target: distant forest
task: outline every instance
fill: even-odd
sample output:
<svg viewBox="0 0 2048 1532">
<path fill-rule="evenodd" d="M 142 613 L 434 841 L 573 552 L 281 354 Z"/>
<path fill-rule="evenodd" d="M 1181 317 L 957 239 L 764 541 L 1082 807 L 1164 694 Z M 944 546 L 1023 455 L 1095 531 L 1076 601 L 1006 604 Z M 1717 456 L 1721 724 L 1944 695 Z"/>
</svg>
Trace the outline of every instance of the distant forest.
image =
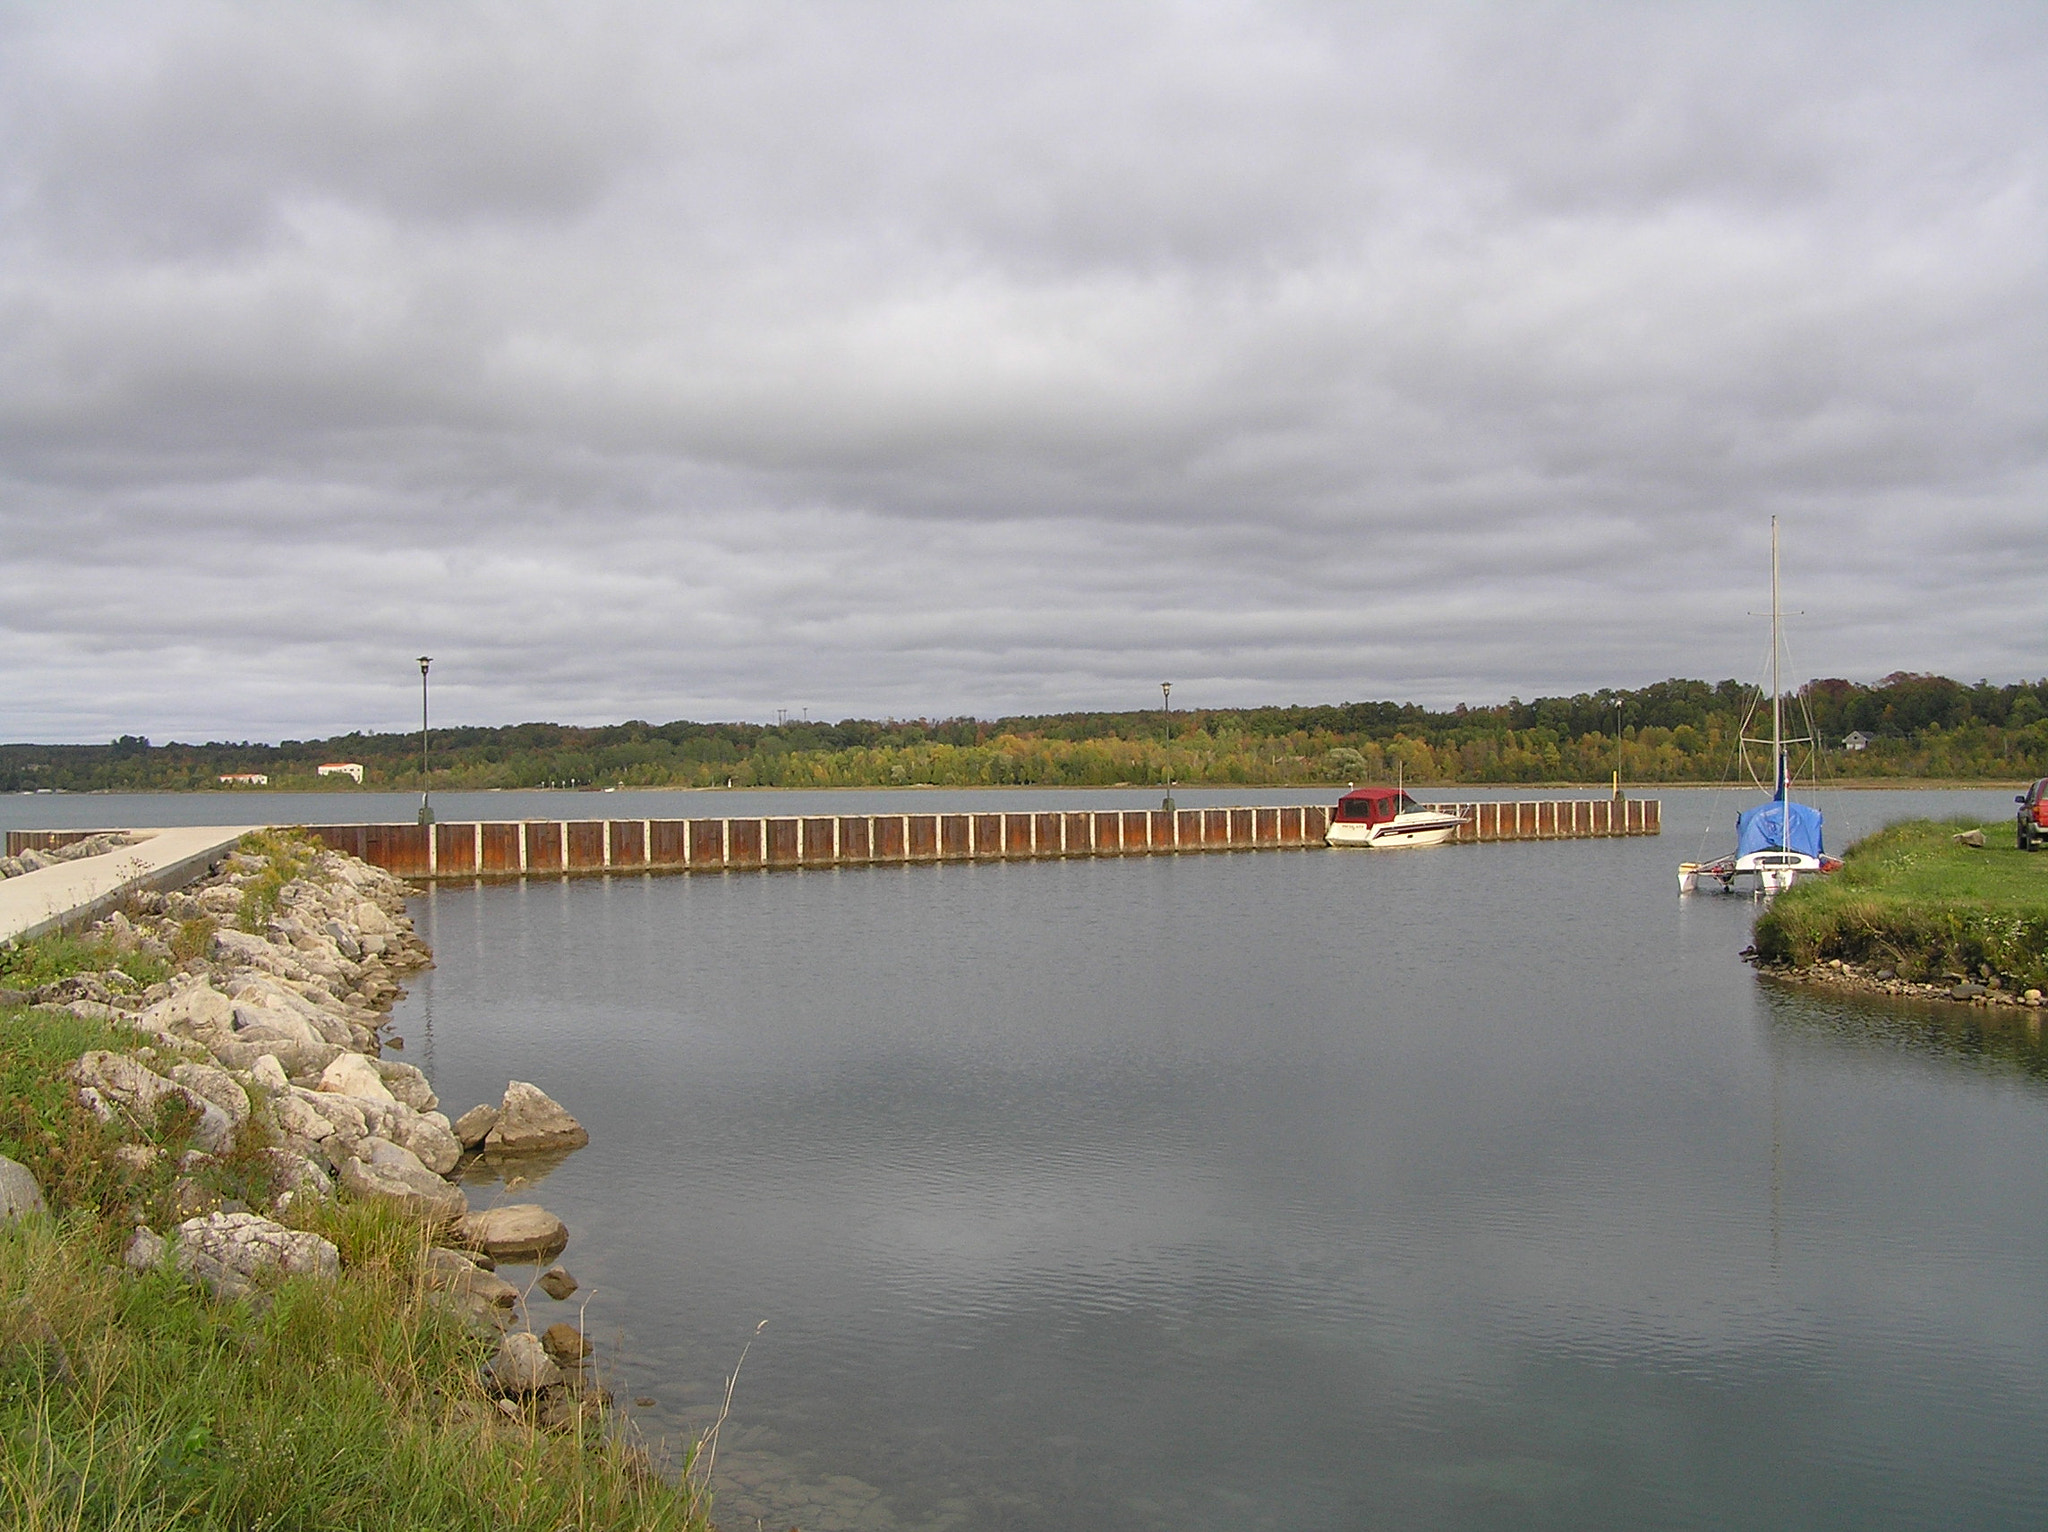
<svg viewBox="0 0 2048 1532">
<path fill-rule="evenodd" d="M 1249 783 L 1281 785 L 1392 780 L 1398 770 L 1412 784 L 1599 783 L 1619 766 L 1625 783 L 1720 782 L 1738 776 L 1737 737 L 1768 733 L 1768 701 L 1739 683 L 1673 679 L 1640 688 L 1437 711 L 1394 702 L 1185 711 L 1093 712 L 995 719 L 751 723 L 633 722 L 590 728 L 539 723 L 434 729 L 429 738 L 430 784 L 435 790 L 561 786 L 827 787 L 926 784 L 953 786 Z M 2006 780 L 2048 775 L 2048 680 L 1999 686 L 1900 672 L 1869 686 L 1839 679 L 1814 680 L 1785 699 L 1788 732 L 1816 736 L 1810 767 L 1821 779 L 1908 778 Z M 419 734 L 352 734 L 324 740 L 160 745 L 129 735 L 99 746 L 0 745 L 0 791 L 213 790 L 225 774 L 265 773 L 271 789 L 356 791 L 353 780 L 315 775 L 322 762 L 360 763 L 368 789 L 416 789 L 420 784 Z M 1865 749 L 1844 747 L 1852 732 L 1869 738 Z"/>
</svg>

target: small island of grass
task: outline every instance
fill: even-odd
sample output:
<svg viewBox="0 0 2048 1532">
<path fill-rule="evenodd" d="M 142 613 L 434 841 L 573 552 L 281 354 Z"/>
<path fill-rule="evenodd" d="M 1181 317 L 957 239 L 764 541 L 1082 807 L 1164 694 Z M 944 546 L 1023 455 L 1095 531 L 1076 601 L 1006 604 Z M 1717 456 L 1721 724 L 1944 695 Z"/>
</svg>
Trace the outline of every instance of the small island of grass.
<svg viewBox="0 0 2048 1532">
<path fill-rule="evenodd" d="M 2026 1001 L 2027 992 L 2048 989 L 2048 856 L 2018 851 L 2011 822 L 1913 820 L 1891 825 L 1849 848 L 1839 873 L 1802 881 L 1775 899 L 1755 923 L 1755 949 L 1760 966 L 1799 970 L 1840 969 L 1901 989 L 1943 988 L 1960 998 Z M 1971 831 L 1980 832 L 1983 844 L 1971 844 Z"/>
</svg>

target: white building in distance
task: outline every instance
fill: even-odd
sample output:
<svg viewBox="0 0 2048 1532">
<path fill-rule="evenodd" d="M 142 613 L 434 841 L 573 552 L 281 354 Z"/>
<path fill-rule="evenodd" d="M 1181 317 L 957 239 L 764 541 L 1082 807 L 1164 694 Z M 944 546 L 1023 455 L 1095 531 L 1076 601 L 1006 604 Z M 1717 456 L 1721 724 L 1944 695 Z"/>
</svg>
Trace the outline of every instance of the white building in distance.
<svg viewBox="0 0 2048 1532">
<path fill-rule="evenodd" d="M 317 766 L 317 775 L 322 777 L 333 776 L 349 776 L 360 786 L 364 780 L 364 766 L 359 763 L 326 763 Z"/>
</svg>

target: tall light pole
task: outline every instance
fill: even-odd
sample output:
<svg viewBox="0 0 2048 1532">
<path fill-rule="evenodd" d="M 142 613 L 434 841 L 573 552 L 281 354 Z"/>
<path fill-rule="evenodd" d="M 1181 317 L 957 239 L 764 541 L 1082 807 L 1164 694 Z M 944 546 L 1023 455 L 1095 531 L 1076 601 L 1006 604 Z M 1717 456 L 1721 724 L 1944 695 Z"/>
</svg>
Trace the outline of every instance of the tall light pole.
<svg viewBox="0 0 2048 1532">
<path fill-rule="evenodd" d="M 1618 802 L 1623 798 L 1620 781 L 1623 753 L 1623 710 L 1625 705 L 1623 697 L 1617 696 L 1615 700 L 1616 716 L 1616 761 L 1613 784 L 1613 797 Z"/>
<path fill-rule="evenodd" d="M 428 674 L 432 657 L 423 655 L 417 658 L 420 670 L 422 693 L 422 717 L 421 740 L 422 757 L 421 780 L 422 797 L 418 815 L 418 823 L 422 825 L 434 824 L 434 816 L 430 803 L 428 785 Z"/>
<path fill-rule="evenodd" d="M 1166 793 L 1162 806 L 1167 811 L 1173 811 L 1175 807 L 1173 796 L 1173 781 L 1170 760 L 1171 722 L 1170 695 L 1172 683 L 1168 681 L 1161 681 L 1164 717 L 1164 735 L 1167 757 L 1165 761 Z"/>
</svg>

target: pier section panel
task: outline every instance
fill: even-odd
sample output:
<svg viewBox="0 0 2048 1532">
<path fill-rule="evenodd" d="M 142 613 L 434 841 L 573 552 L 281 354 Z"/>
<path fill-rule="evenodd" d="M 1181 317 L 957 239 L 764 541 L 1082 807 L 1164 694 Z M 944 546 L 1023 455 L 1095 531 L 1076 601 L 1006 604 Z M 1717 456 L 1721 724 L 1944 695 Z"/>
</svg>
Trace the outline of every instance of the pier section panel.
<svg viewBox="0 0 2048 1532">
<path fill-rule="evenodd" d="M 604 821 L 577 821 L 566 823 L 567 863 L 569 869 L 575 871 L 601 870 L 605 865 Z"/>
</svg>

